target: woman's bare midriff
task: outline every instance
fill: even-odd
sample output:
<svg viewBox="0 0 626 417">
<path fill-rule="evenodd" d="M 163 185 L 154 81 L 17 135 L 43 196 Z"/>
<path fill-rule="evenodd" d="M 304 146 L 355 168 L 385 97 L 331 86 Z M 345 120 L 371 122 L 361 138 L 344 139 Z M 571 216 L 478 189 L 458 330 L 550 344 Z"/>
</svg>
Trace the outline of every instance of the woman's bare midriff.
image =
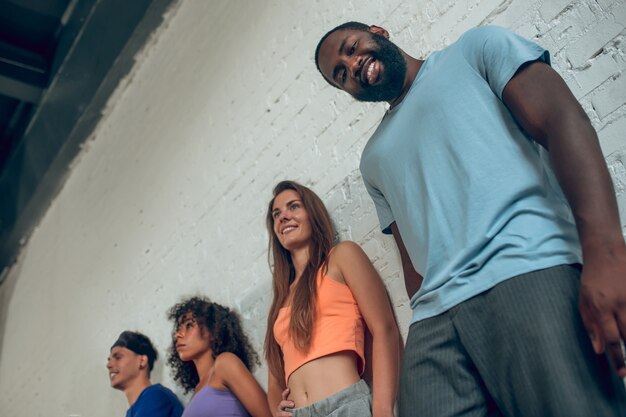
<svg viewBox="0 0 626 417">
<path fill-rule="evenodd" d="M 355 352 L 349 351 L 342 351 L 337 353 L 319 358 L 309 362 L 303 365 L 291 374 L 288 383 L 290 391 L 288 399 L 295 403 L 295 408 L 303 407 L 324 399 L 358 382 L 360 378 L 357 367 L 357 356 Z"/>
</svg>

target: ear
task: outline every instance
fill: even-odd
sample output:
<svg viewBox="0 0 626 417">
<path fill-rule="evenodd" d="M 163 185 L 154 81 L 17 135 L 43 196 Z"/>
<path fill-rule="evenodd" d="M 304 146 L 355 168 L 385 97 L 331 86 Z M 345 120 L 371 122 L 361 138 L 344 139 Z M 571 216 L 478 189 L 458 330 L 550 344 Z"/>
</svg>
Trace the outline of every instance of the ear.
<svg viewBox="0 0 626 417">
<path fill-rule="evenodd" d="M 148 359 L 147 355 L 140 355 L 139 368 L 142 369 L 148 368 L 147 367 L 148 363 Z"/>
<path fill-rule="evenodd" d="M 379 35 L 383 36 L 388 39 L 389 39 L 389 34 L 387 30 L 381 27 L 374 25 L 370 25 L 370 32 L 375 33 Z"/>
</svg>

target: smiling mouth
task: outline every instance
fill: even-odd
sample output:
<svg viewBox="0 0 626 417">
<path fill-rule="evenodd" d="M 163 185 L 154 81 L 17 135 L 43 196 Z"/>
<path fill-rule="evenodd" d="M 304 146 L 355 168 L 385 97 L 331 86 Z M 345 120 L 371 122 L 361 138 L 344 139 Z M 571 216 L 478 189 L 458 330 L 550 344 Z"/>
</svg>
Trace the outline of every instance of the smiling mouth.
<svg viewBox="0 0 626 417">
<path fill-rule="evenodd" d="M 375 58 L 370 56 L 366 59 L 361 68 L 360 77 L 361 82 L 364 86 L 368 86 L 373 84 L 377 81 L 379 73 L 379 61 Z"/>
<path fill-rule="evenodd" d="M 287 226 L 281 230 L 281 234 L 284 235 L 291 232 L 297 228 L 297 226 Z"/>
<path fill-rule="evenodd" d="M 110 372 L 109 375 L 110 379 L 114 379 L 113 378 L 118 375 L 118 372 Z"/>
</svg>

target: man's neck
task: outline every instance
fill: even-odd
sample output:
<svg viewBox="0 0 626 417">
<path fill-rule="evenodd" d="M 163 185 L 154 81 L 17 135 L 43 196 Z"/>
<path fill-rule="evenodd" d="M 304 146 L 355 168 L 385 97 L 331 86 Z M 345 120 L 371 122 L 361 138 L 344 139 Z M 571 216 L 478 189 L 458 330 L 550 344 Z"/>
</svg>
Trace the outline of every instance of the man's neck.
<svg viewBox="0 0 626 417">
<path fill-rule="evenodd" d="M 150 380 L 146 377 L 142 377 L 137 380 L 132 386 L 124 390 L 124 392 L 127 397 L 128 402 L 130 407 L 135 403 L 140 395 L 147 387 L 151 386 Z"/>
<path fill-rule="evenodd" d="M 394 99 L 389 101 L 390 109 L 393 108 L 402 102 L 404 98 L 410 89 L 424 61 L 414 58 L 403 52 L 402 53 L 406 61 L 407 67 L 407 71 L 405 76 L 405 80 L 403 86 L 402 93 L 398 97 Z"/>
</svg>

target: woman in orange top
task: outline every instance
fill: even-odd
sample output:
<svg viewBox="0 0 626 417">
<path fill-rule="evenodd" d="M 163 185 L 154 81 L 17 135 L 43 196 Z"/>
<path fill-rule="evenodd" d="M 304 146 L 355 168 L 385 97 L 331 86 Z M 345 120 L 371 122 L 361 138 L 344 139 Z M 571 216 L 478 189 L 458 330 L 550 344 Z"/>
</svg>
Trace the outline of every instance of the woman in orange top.
<svg viewBox="0 0 626 417">
<path fill-rule="evenodd" d="M 270 236 L 269 247 L 273 261 L 273 300 L 270 308 L 265 343 L 265 353 L 269 368 L 268 401 L 276 417 L 325 416 L 333 412 L 333 416 L 393 416 L 399 369 L 399 332 L 384 285 L 369 259 L 357 244 L 345 240 L 333 247 L 334 233 L 331 218 L 320 198 L 308 188 L 291 181 L 282 181 L 275 188 L 269 205 L 266 222 Z M 364 367 L 364 321 L 372 335 L 372 397 L 367 386 L 361 379 Z"/>
</svg>

